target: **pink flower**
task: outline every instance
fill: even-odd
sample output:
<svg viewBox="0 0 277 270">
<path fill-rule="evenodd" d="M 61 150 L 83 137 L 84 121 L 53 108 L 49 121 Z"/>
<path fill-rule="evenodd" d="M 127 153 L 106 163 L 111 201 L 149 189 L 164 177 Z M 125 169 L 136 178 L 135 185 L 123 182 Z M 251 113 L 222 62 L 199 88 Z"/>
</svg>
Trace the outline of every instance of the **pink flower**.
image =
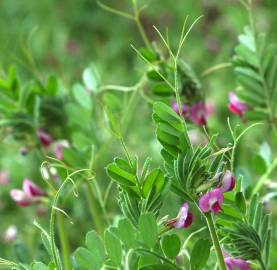
<svg viewBox="0 0 277 270">
<path fill-rule="evenodd" d="M 225 174 L 222 181 L 222 186 L 221 188 L 223 192 L 228 192 L 233 190 L 235 186 L 235 179 L 232 175 L 230 170 L 226 170 Z"/>
<path fill-rule="evenodd" d="M 31 181 L 29 179 L 25 179 L 23 182 L 23 185 L 22 190 L 16 189 L 12 189 L 10 193 L 11 198 L 16 202 L 19 206 L 24 207 L 28 206 L 36 202 L 39 202 L 42 197 L 47 195 L 47 193 L 42 190 L 36 185 Z"/>
<path fill-rule="evenodd" d="M 207 117 L 208 113 L 205 105 L 204 102 L 200 101 L 190 107 L 190 113 L 189 120 L 190 120 L 194 123 L 200 126 L 206 125 L 207 123 Z"/>
<path fill-rule="evenodd" d="M 10 193 L 11 198 L 20 206 L 22 207 L 26 207 L 32 204 L 32 199 L 29 197 L 27 195 L 24 191 L 17 189 L 12 189 Z"/>
<path fill-rule="evenodd" d="M 248 106 L 239 99 L 235 94 L 236 93 L 230 92 L 229 95 L 229 99 L 230 101 L 229 106 L 228 106 L 230 111 L 235 114 L 241 116 L 239 117 L 243 117 L 243 114 L 248 110 Z"/>
<path fill-rule="evenodd" d="M 48 147 L 52 144 L 53 140 L 51 136 L 43 131 L 42 130 L 38 130 L 37 133 L 38 139 L 39 137 L 40 143 L 41 143 L 43 147 L 47 148 Z"/>
<path fill-rule="evenodd" d="M 200 101 L 190 106 L 186 105 L 183 105 L 182 110 L 182 115 L 185 119 L 190 121 L 197 125 L 202 126 L 207 124 L 207 117 L 214 113 L 214 108 L 209 107 L 204 104 L 204 102 Z M 172 104 L 172 108 L 178 115 L 179 113 L 178 106 L 176 102 L 173 102 Z"/>
<path fill-rule="evenodd" d="M 0 171 L 0 185 L 8 185 L 10 180 L 9 179 L 9 173 L 6 171 Z"/>
<path fill-rule="evenodd" d="M 44 196 L 47 194 L 44 191 L 30 180 L 29 179 L 25 179 L 23 182 L 23 191 L 28 195 L 26 196 L 33 197 Z"/>
<path fill-rule="evenodd" d="M 55 151 L 56 157 L 58 160 L 62 160 L 64 159 L 63 152 L 63 148 L 69 148 L 69 144 L 68 141 L 64 140 L 62 141 L 61 141 L 58 143 L 57 143 Z"/>
<path fill-rule="evenodd" d="M 185 119 L 188 118 L 189 114 L 189 107 L 187 105 L 183 105 L 182 108 L 182 115 Z M 179 116 L 179 111 L 177 102 L 174 101 L 172 104 L 172 108 Z"/>
<path fill-rule="evenodd" d="M 225 263 L 227 267 L 227 270 L 251 270 L 250 266 L 249 265 L 245 260 L 232 258 L 230 257 L 228 257 L 224 259 Z"/>
<path fill-rule="evenodd" d="M 213 211 L 215 214 L 219 212 L 221 209 L 221 204 L 223 203 L 224 199 L 222 190 L 219 188 L 217 188 L 213 190 L 209 192 L 208 192 L 201 197 L 199 201 L 199 206 L 202 211 L 205 212 Z"/>
<path fill-rule="evenodd" d="M 175 228 L 179 229 L 181 228 L 185 228 L 189 227 L 192 223 L 193 221 L 193 217 L 192 213 L 189 212 L 189 205 L 188 203 L 184 203 L 180 209 L 178 214 L 177 217 L 169 221 L 168 224 L 171 228 Z"/>
</svg>

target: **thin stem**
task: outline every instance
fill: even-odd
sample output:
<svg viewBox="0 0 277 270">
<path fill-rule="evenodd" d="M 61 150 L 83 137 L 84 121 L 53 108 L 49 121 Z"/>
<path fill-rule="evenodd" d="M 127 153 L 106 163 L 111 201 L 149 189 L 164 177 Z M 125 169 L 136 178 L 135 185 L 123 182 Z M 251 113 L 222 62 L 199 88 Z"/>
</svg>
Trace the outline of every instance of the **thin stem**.
<svg viewBox="0 0 277 270">
<path fill-rule="evenodd" d="M 135 16 L 135 21 L 139 32 L 145 44 L 148 49 L 151 49 L 151 45 L 149 40 L 145 32 L 140 19 L 139 13 L 138 12 Z"/>
<path fill-rule="evenodd" d="M 165 262 L 174 268 L 174 269 L 181 270 L 181 268 L 180 268 L 173 263 L 168 259 L 162 256 L 155 252 L 142 248 L 138 248 L 138 249 L 133 250 L 136 251 L 149 254 L 152 255 Z"/>
<path fill-rule="evenodd" d="M 259 192 L 259 191 L 262 187 L 265 182 L 274 170 L 276 169 L 277 165 L 277 158 L 275 158 L 273 162 L 268 168 L 264 174 L 263 174 L 255 186 L 252 193 L 252 196 L 257 193 Z"/>
<path fill-rule="evenodd" d="M 199 233 L 207 229 L 205 228 L 207 227 L 203 227 L 195 231 L 188 236 L 181 249 L 181 252 L 186 249 L 186 247 L 191 239 L 193 237 Z"/>
<path fill-rule="evenodd" d="M 64 269 L 68 270 L 72 269 L 71 262 L 70 254 L 70 250 L 69 239 L 68 239 L 64 222 L 64 217 L 62 213 L 58 213 L 57 216 L 57 224 L 60 242 L 61 244 L 61 254 L 62 260 L 64 267 Z"/>
<path fill-rule="evenodd" d="M 133 165 L 129 152 L 125 143 L 123 137 L 121 137 L 120 140 L 122 146 L 124 150 L 126 156 L 131 167 L 133 167 Z"/>
<path fill-rule="evenodd" d="M 152 63 L 145 58 L 135 46 L 131 44 L 131 46 L 134 50 L 141 58 L 143 60 L 157 72 L 158 74 L 171 89 L 174 93 L 175 92 L 175 88 L 167 79 L 158 69 L 157 66 Z"/>
<path fill-rule="evenodd" d="M 219 70 L 221 70 L 227 68 L 232 67 L 232 64 L 230 63 L 220 63 L 222 64 L 218 64 L 207 69 L 201 74 L 201 77 L 204 77 L 210 74 Z"/>
<path fill-rule="evenodd" d="M 122 17 L 126 18 L 130 20 L 134 20 L 134 18 L 131 14 L 124 12 L 120 10 L 115 9 L 108 6 L 99 1 L 97 1 L 97 4 L 103 9 L 109 12 Z"/>
<path fill-rule="evenodd" d="M 114 91 L 129 92 L 134 91 L 136 90 L 136 86 L 128 86 L 112 85 L 105 85 L 101 87 L 98 90 L 97 94 L 104 93 L 102 92 L 109 91 Z"/>
<path fill-rule="evenodd" d="M 205 216 L 212 240 L 216 253 L 218 259 L 218 263 L 221 270 L 226 270 L 226 266 L 224 260 L 224 259 L 220 245 L 218 236 L 216 230 L 213 218 L 211 214 L 212 213 L 207 213 Z"/>
</svg>

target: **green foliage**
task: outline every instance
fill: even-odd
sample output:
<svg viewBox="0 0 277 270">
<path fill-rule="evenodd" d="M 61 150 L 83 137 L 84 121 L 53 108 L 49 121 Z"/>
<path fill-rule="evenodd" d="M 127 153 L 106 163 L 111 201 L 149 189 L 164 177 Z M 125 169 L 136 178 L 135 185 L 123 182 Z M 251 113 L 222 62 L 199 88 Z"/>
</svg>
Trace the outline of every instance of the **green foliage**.
<svg viewBox="0 0 277 270">
<path fill-rule="evenodd" d="M 80 247 L 75 251 L 74 255 L 77 265 L 82 269 L 93 269 L 97 270 L 101 269 L 106 258 L 104 246 L 102 240 L 97 234 L 95 231 L 91 231 L 87 233 L 86 238 L 86 248 L 82 247 Z"/>
<path fill-rule="evenodd" d="M 176 258 L 180 251 L 181 246 L 181 242 L 178 236 L 179 235 L 173 234 L 169 235 L 165 235 L 162 239 L 161 245 L 163 251 L 166 256 L 167 257 L 172 259 Z"/>
<path fill-rule="evenodd" d="M 202 192 L 216 185 L 217 180 L 216 179 L 219 174 L 224 168 L 224 150 L 217 153 L 213 153 L 212 148 L 214 142 L 213 140 L 205 146 L 194 149 L 191 144 L 188 135 L 185 122 L 168 106 L 160 102 L 154 103 L 153 112 L 153 118 L 156 124 L 157 128 L 156 134 L 159 141 L 164 148 L 160 151 L 165 162 L 165 166 L 169 176 L 172 180 L 172 190 L 177 194 L 189 201 L 192 201 L 197 193 Z"/>
<path fill-rule="evenodd" d="M 234 257 L 238 257 L 247 260 L 262 260 L 267 266 L 268 261 L 271 232 L 270 219 L 270 215 L 265 213 L 262 203 L 258 201 L 258 196 L 256 193 L 251 200 L 250 204 L 246 212 L 246 218 L 240 221 L 236 219 L 233 221 L 235 221 L 229 229 L 223 229 L 228 235 L 228 239 L 233 247 L 231 251 Z M 236 199 L 239 203 L 245 216 L 245 203 L 240 191 L 236 195 Z"/>
<path fill-rule="evenodd" d="M 111 178 L 113 180 L 120 185 L 120 197 L 119 201 L 121 209 L 125 216 L 129 218 L 136 227 L 141 213 L 151 212 L 157 215 L 162 205 L 162 199 L 166 184 L 164 174 L 161 169 L 156 169 L 149 171 L 150 160 L 146 158 L 141 172 L 139 174 L 139 170 L 137 166 L 137 159 L 132 162 L 121 158 L 115 158 L 113 163 L 109 164 L 107 167 L 107 173 Z"/>
<path fill-rule="evenodd" d="M 191 270 L 200 270 L 204 268 L 208 260 L 210 253 L 211 244 L 209 240 L 201 239 L 199 239 L 194 245 L 191 252 L 190 257 L 190 262 Z"/>
<path fill-rule="evenodd" d="M 233 59 L 234 69 L 238 82 L 241 88 L 238 91 L 238 96 L 250 106 L 250 110 L 244 114 L 246 119 L 259 121 L 260 120 L 264 120 L 271 121 L 275 111 L 275 106 L 273 101 L 275 97 L 276 89 L 277 65 L 276 52 L 277 54 L 277 48 L 275 44 L 266 45 L 266 37 L 264 33 L 255 34 L 253 28 L 245 27 L 243 34 L 239 36 L 239 44 L 235 49 L 235 55 Z"/>
<path fill-rule="evenodd" d="M 143 240 L 150 249 L 153 248 L 157 240 L 158 235 L 158 231 L 156 221 L 154 216 L 150 213 L 142 214 L 139 220 L 139 229 Z"/>
</svg>

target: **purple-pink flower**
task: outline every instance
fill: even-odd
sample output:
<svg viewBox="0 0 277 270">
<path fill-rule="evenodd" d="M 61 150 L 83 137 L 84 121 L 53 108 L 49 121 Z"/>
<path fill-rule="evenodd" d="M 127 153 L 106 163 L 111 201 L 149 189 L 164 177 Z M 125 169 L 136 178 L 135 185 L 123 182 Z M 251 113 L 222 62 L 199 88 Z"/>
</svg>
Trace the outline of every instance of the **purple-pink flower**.
<svg viewBox="0 0 277 270">
<path fill-rule="evenodd" d="M 244 113 L 248 110 L 248 108 L 247 104 L 243 103 L 235 94 L 236 93 L 230 92 L 229 95 L 229 101 L 230 101 L 228 106 L 230 111 L 235 114 L 241 116 L 239 117 L 243 117 Z"/>
<path fill-rule="evenodd" d="M 190 107 L 190 113 L 189 120 L 190 120 L 197 125 L 202 126 L 207 124 L 207 110 L 205 105 L 204 102 L 200 101 Z"/>
<path fill-rule="evenodd" d="M 188 203 L 184 203 L 180 209 L 176 219 L 176 221 L 174 225 L 175 228 L 185 228 L 189 227 L 192 223 L 193 219 L 193 217 L 192 213 L 189 212 L 189 205 Z"/>
<path fill-rule="evenodd" d="M 187 105 L 183 105 L 182 108 L 182 115 L 186 120 L 189 116 L 190 111 L 189 113 L 189 107 Z M 179 116 L 179 111 L 177 102 L 174 101 L 172 104 L 172 108 Z"/>
<path fill-rule="evenodd" d="M 228 257 L 227 256 L 224 260 L 227 268 L 227 270 L 251 270 L 250 266 L 245 260 L 239 259 Z"/>
<path fill-rule="evenodd" d="M 169 222 L 166 224 L 172 228 L 176 228 L 178 229 L 182 228 L 186 228 L 190 226 L 192 224 L 193 220 L 193 215 L 190 211 L 189 213 L 189 205 L 188 203 L 184 203 L 180 209 L 178 214 L 177 217 L 169 221 Z"/>
<path fill-rule="evenodd" d="M 216 215 L 221 209 L 221 204 L 222 204 L 224 200 L 223 192 L 220 188 L 216 188 L 209 192 L 208 192 L 201 197 L 199 201 L 199 205 L 200 209 L 204 212 L 209 212 L 211 211 L 215 213 Z"/>
<path fill-rule="evenodd" d="M 23 182 L 22 190 L 18 189 L 12 189 L 10 193 L 11 198 L 16 202 L 19 206 L 24 207 L 28 206 L 36 202 L 38 202 L 40 201 L 42 197 L 47 196 L 47 193 L 40 188 L 31 181 L 29 179 L 25 179 Z"/>
<path fill-rule="evenodd" d="M 202 126 L 207 124 L 207 117 L 213 113 L 213 110 L 209 107 L 206 106 L 204 102 L 200 101 L 190 106 L 186 105 L 183 105 L 182 108 L 182 115 L 185 119 L 190 121 L 197 125 Z M 172 108 L 178 115 L 179 113 L 178 106 L 176 102 L 173 102 L 172 104 Z"/>
<path fill-rule="evenodd" d="M 52 135 L 50 135 L 45 132 L 41 130 L 38 130 L 37 133 L 37 135 L 39 139 L 42 146 L 46 148 L 50 146 L 52 144 L 53 140 L 51 136 Z"/>
<path fill-rule="evenodd" d="M 221 187 L 223 192 L 228 192 L 233 190 L 235 186 L 235 179 L 232 174 L 230 170 L 226 170 L 225 174 L 222 181 L 222 187 Z"/>
</svg>

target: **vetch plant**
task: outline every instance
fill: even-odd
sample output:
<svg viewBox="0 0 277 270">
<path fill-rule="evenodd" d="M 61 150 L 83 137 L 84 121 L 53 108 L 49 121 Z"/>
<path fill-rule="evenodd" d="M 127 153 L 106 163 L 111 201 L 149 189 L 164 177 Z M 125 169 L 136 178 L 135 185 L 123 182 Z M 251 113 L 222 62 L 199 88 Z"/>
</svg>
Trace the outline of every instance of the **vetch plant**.
<svg viewBox="0 0 277 270">
<path fill-rule="evenodd" d="M 264 34 L 258 34 L 255 26 L 251 0 L 241 2 L 248 12 L 250 25 L 239 38 L 239 43 L 234 50 L 233 62 L 210 68 L 199 75 L 182 52 L 194 27 L 201 23 L 202 15 L 190 25 L 187 16 L 177 42 L 170 39 L 168 29 L 164 34 L 155 25 L 152 30 L 160 40 L 156 42 L 150 41 L 143 23 L 143 6 L 136 0 L 131 0 L 132 14 L 99 2 L 99 6 L 107 11 L 133 21 L 136 25 L 145 47 L 130 46 L 138 56 L 141 73 L 137 83 L 133 86 L 103 85 L 94 64 L 85 69 L 82 75 L 82 81 L 67 90 L 55 76 L 49 76 L 45 82 L 39 78 L 23 85 L 12 66 L 1 81 L 0 127 L 14 139 L 25 163 L 30 155 L 40 166 L 41 177 L 31 179 L 44 180 L 44 186 L 23 178 L 22 189 L 13 188 L 18 185 L 12 182 L 13 174 L 1 168 L 1 184 L 7 188 L 13 203 L 23 207 L 35 205 L 37 213 L 43 207 L 43 215 L 35 215 L 30 207 L 15 211 L 25 211 L 28 220 L 32 217 L 35 233 L 40 233 L 40 240 L 35 243 L 36 248 L 30 247 L 20 239 L 21 226 L 15 225 L 8 226 L 3 238 L 7 245 L 14 245 L 15 256 L 8 259 L 0 259 L 0 265 L 17 270 L 113 270 L 180 270 L 184 269 L 257 270 L 275 269 L 270 247 L 274 234 L 269 201 L 277 195 L 269 189 L 276 189 L 272 178 L 277 165 L 274 147 L 276 136 L 276 49 L 267 44 Z M 234 70 L 238 87 L 229 93 L 229 105 L 227 99 L 224 108 L 239 117 L 234 118 L 242 125 L 236 125 L 217 110 L 224 121 L 222 125 L 212 125 L 204 78 L 212 72 L 231 65 Z M 271 127 L 265 137 L 269 142 L 262 143 L 253 159 L 255 169 L 250 166 L 250 155 L 260 143 L 260 139 L 250 144 L 241 142 L 248 133 L 255 137 L 255 132 L 265 126 Z M 151 123 L 135 122 L 142 131 L 133 138 L 132 122 L 148 118 L 144 110 L 152 114 Z M 192 140 L 190 135 L 194 130 L 203 136 L 203 140 Z M 146 128 L 151 134 L 151 148 L 145 138 Z M 139 117 L 133 119 L 135 112 L 134 107 L 139 107 Z M 246 162 L 241 162 L 240 155 L 246 155 Z M 73 233 L 82 236 L 77 241 Z"/>
</svg>

